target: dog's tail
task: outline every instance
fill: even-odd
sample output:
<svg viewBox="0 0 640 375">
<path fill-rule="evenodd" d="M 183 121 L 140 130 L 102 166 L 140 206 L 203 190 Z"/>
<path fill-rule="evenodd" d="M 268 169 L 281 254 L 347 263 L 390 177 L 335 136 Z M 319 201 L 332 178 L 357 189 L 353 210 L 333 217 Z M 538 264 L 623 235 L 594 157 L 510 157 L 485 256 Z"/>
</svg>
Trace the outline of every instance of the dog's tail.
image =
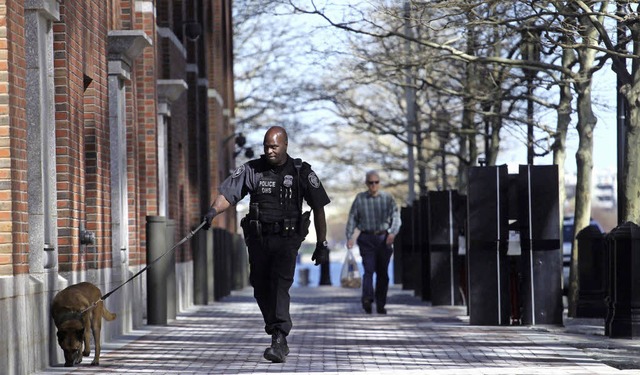
<svg viewBox="0 0 640 375">
<path fill-rule="evenodd" d="M 117 315 L 116 314 L 109 311 L 104 304 L 104 301 L 100 301 L 100 304 L 101 302 L 103 306 L 102 310 L 102 314 L 103 318 L 107 320 L 107 321 L 111 321 L 115 319 Z"/>
</svg>

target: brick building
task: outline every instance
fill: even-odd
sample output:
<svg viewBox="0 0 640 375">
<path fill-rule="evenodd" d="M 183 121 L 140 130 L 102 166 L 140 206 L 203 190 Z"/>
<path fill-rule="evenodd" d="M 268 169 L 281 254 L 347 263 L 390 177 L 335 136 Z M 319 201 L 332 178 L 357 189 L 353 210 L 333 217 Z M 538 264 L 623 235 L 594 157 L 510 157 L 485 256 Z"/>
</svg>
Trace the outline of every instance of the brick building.
<svg viewBox="0 0 640 375">
<path fill-rule="evenodd" d="M 215 187 L 235 167 L 233 155 L 234 114 L 232 56 L 231 0 L 0 0 L 0 316 L 0 331 L 6 334 L 0 345 L 0 363 L 5 374 L 24 374 L 64 361 L 55 338 L 55 328 L 49 315 L 50 301 L 61 288 L 82 281 L 91 281 L 105 293 L 114 289 L 148 264 L 147 227 L 150 218 L 161 218 L 168 238 L 179 240 L 196 227 L 209 204 Z M 146 317 L 147 281 L 145 272 L 105 300 L 108 308 L 118 314 L 116 321 L 103 324 L 103 340 L 110 340 L 144 324 Z M 175 251 L 175 297 L 178 310 L 194 303 L 194 256 L 198 251 L 211 254 L 211 231 L 201 232 Z M 228 232 L 236 232 L 234 211 L 218 217 L 214 225 Z"/>
</svg>

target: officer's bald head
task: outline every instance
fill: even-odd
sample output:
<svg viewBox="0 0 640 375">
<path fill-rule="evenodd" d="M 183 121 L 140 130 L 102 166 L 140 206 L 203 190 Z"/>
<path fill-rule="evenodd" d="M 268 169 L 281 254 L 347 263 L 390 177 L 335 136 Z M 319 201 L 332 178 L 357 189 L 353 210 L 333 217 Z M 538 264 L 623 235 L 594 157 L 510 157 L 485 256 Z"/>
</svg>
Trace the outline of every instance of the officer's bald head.
<svg viewBox="0 0 640 375">
<path fill-rule="evenodd" d="M 272 139 L 277 138 L 286 145 L 288 145 L 288 136 L 286 131 L 283 127 L 279 126 L 274 126 L 270 128 L 266 131 L 265 138 L 265 144 L 268 138 Z"/>
<path fill-rule="evenodd" d="M 264 148 L 264 153 L 269 163 L 276 165 L 281 165 L 285 163 L 287 159 L 288 136 L 285 129 L 279 126 L 273 126 L 266 131 L 263 144 Z"/>
</svg>

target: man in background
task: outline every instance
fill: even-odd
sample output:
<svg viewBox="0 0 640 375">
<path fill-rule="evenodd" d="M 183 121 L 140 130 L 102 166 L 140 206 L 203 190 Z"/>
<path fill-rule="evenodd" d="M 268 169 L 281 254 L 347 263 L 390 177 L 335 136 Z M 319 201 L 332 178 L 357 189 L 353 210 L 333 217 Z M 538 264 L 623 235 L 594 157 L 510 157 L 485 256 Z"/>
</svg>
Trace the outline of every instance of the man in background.
<svg viewBox="0 0 640 375">
<path fill-rule="evenodd" d="M 353 236 L 356 228 L 361 231 L 357 239 L 364 270 L 362 289 L 362 307 L 367 314 L 372 314 L 372 304 L 375 300 L 377 314 L 387 314 L 385 307 L 389 282 L 388 267 L 393 251 L 392 245 L 395 237 L 400 230 L 401 222 L 399 211 L 394 198 L 389 194 L 380 190 L 380 178 L 377 171 L 370 171 L 366 173 L 365 180 L 367 191 L 357 194 L 350 210 L 346 227 L 347 248 L 351 249 L 354 245 Z M 376 276 L 376 284 L 374 289 L 373 278 L 374 272 Z"/>
</svg>

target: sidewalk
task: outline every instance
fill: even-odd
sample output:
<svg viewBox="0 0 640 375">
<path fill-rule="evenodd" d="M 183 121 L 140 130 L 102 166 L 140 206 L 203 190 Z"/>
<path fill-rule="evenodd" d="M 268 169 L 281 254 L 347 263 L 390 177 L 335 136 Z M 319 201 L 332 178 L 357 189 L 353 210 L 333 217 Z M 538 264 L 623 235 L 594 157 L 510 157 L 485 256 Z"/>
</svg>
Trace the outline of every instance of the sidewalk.
<svg viewBox="0 0 640 375">
<path fill-rule="evenodd" d="M 348 373 L 395 374 L 640 374 L 640 342 L 633 340 L 610 339 L 604 336 L 598 320 L 568 320 L 565 327 L 469 326 L 465 307 L 433 307 L 413 296 L 413 291 L 402 291 L 399 286 L 392 286 L 389 292 L 388 315 L 364 314 L 359 303 L 359 290 L 325 286 L 314 288 L 299 287 L 292 289 L 292 314 L 294 327 L 288 339 L 291 351 L 285 364 L 272 364 L 261 356 L 271 340 L 263 331 L 262 318 L 252 296 L 252 289 L 233 292 L 231 296 L 207 306 L 199 306 L 181 315 L 166 327 L 148 327 L 118 342 L 104 343 L 100 367 L 88 366 L 93 357 L 88 357 L 76 368 L 53 367 L 38 374 L 156 373 L 161 374 L 227 374 L 304 373 L 344 374 Z"/>
</svg>

